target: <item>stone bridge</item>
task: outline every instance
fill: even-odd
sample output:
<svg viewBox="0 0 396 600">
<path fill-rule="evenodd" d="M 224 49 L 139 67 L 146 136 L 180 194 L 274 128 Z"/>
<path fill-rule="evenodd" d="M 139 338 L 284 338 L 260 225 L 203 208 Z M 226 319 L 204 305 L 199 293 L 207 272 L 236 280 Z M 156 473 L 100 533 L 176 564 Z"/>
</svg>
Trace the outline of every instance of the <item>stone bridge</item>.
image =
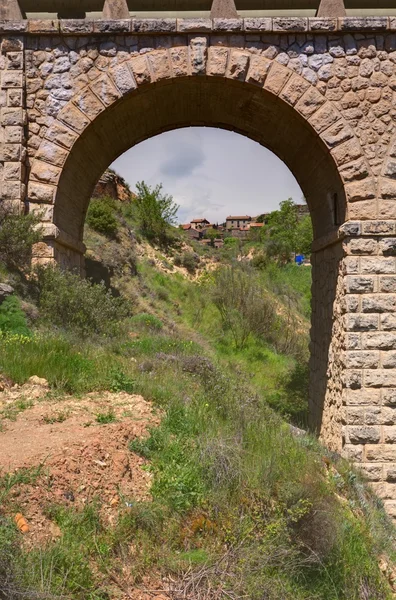
<svg viewBox="0 0 396 600">
<path fill-rule="evenodd" d="M 105 19 L 23 19 L 16 0 L 7 0 L 8 20 L 0 21 L 1 199 L 21 210 L 41 213 L 45 238 L 35 251 L 35 261 L 55 261 L 63 266 L 83 269 L 83 226 L 89 199 L 99 177 L 112 161 L 132 146 L 161 132 L 192 125 L 221 127 L 241 133 L 272 150 L 289 166 L 304 192 L 313 218 L 315 239 L 313 247 L 313 308 L 311 342 L 311 384 L 310 399 L 312 424 L 329 446 L 360 464 L 393 517 L 396 512 L 396 17 L 377 16 L 361 18 L 344 16 L 276 17 L 217 18 L 115 19 L 111 10 Z"/>
</svg>

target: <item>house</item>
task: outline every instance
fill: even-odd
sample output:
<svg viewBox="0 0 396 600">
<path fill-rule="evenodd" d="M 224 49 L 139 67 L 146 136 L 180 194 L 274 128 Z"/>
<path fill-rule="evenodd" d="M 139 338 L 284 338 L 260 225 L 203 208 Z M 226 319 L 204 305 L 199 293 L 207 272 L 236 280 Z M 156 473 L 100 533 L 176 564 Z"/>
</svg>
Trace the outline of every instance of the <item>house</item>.
<svg viewBox="0 0 396 600">
<path fill-rule="evenodd" d="M 252 219 L 250 216 L 245 215 L 243 216 L 228 216 L 226 220 L 226 229 L 229 230 L 239 229 L 245 227 L 247 227 L 250 223 Z"/>
<path fill-rule="evenodd" d="M 213 241 L 215 249 L 216 248 L 222 248 L 224 245 L 224 240 L 221 238 L 217 238 Z"/>
<path fill-rule="evenodd" d="M 198 218 L 200 219 L 195 219 L 190 222 L 192 228 L 198 230 L 200 230 L 208 227 L 210 224 L 208 220 L 204 218 Z"/>
<path fill-rule="evenodd" d="M 255 222 L 251 222 L 250 225 L 250 229 L 257 230 L 263 227 L 264 225 L 264 223 Z"/>
</svg>

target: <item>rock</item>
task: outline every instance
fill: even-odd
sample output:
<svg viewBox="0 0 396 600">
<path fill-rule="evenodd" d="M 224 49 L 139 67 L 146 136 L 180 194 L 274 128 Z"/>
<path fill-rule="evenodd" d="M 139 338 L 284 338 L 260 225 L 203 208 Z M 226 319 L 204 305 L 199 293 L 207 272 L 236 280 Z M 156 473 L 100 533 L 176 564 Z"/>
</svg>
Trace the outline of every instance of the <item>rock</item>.
<svg viewBox="0 0 396 600">
<path fill-rule="evenodd" d="M 33 376 L 29 378 L 28 382 L 29 384 L 46 388 L 50 387 L 49 386 L 48 382 L 46 379 L 38 377 L 39 376 Z"/>
<path fill-rule="evenodd" d="M 13 287 L 9 285 L 4 283 L 0 283 L 0 305 L 5 299 L 5 298 L 13 294 L 14 293 L 14 289 Z"/>
</svg>

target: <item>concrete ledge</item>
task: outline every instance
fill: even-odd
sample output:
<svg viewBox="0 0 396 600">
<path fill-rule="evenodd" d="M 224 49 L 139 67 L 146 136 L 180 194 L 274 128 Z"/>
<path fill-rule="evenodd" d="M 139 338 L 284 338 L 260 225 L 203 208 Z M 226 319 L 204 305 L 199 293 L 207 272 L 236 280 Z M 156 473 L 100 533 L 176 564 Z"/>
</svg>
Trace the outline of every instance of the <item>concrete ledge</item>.
<svg viewBox="0 0 396 600">
<path fill-rule="evenodd" d="M 0 21 L 0 33 L 25 33 L 33 35 L 51 35 L 60 33 L 64 35 L 123 34 L 130 33 L 146 35 L 167 35 L 175 33 L 245 33 L 301 33 L 305 32 L 320 33 L 339 32 L 343 33 L 350 32 L 377 32 L 396 31 L 396 17 L 369 17 L 342 17 L 338 18 L 302 17 L 271 17 L 238 19 L 168 18 L 163 18 L 108 20 L 85 20 L 81 19 L 49 20 Z"/>
<path fill-rule="evenodd" d="M 80 254 L 84 254 L 86 252 L 86 248 L 85 244 L 73 238 L 68 234 L 58 228 L 55 224 L 51 223 L 42 223 L 42 239 L 46 241 L 54 240 L 60 245 L 73 250 Z"/>
</svg>

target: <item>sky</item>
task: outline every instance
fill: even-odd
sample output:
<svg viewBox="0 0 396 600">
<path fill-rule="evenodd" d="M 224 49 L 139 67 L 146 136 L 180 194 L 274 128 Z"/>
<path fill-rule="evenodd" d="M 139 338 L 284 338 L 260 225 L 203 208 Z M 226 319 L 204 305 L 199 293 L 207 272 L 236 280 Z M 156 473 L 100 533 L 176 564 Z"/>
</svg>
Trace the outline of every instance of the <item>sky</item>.
<svg viewBox="0 0 396 600">
<path fill-rule="evenodd" d="M 291 197 L 297 203 L 301 203 L 303 194 L 295 178 L 283 162 L 270 151 L 242 135 L 220 129 L 203 127 L 196 127 L 176 130 L 158 135 L 135 146 L 118 158 L 111 166 L 135 189 L 136 182 L 144 180 L 149 185 L 163 184 L 164 192 L 173 196 L 174 201 L 179 205 L 178 220 L 182 224 L 196 218 L 207 218 L 210 222 L 217 223 L 223 222 L 227 216 L 233 214 L 254 216 L 277 209 L 281 201 Z"/>
</svg>

